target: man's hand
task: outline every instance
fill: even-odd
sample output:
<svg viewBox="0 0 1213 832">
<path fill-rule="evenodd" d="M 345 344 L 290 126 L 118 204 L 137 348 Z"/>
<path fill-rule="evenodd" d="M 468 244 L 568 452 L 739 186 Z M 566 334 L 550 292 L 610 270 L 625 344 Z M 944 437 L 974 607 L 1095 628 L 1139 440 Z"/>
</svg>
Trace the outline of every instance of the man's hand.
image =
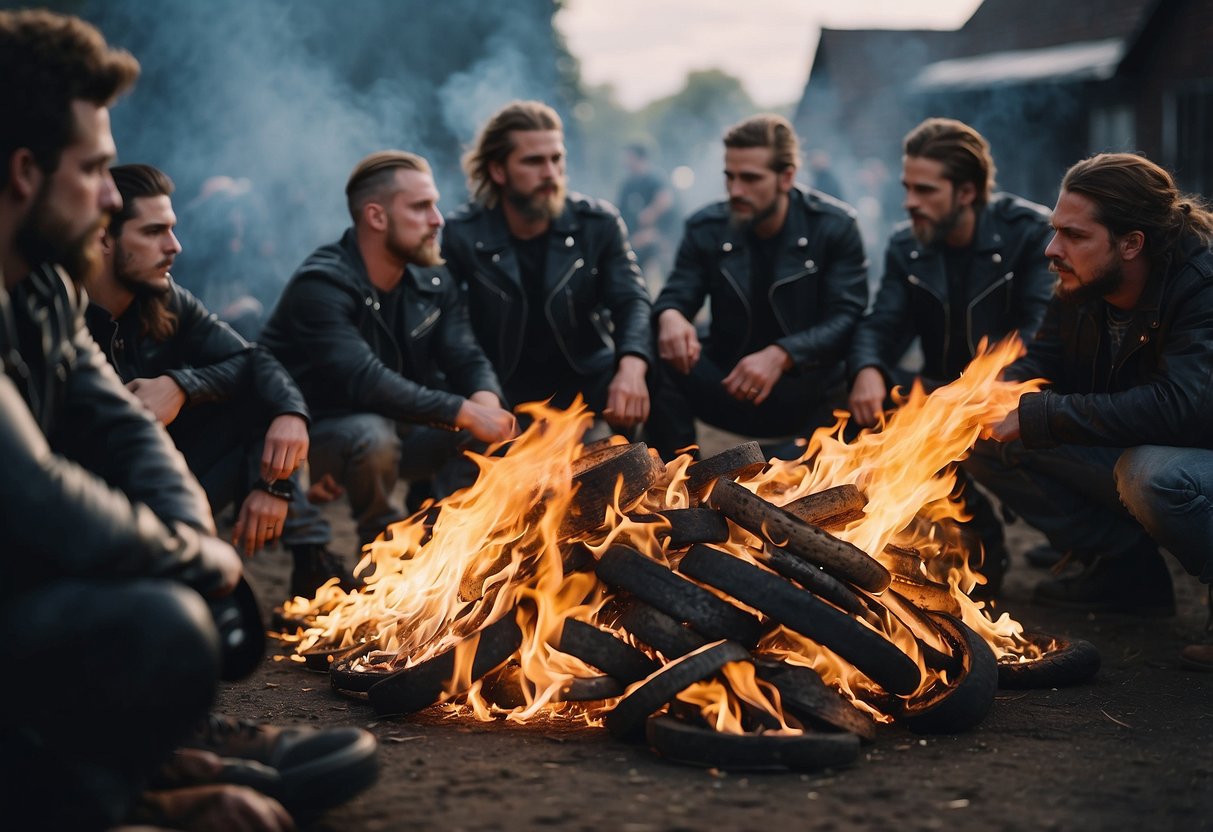
<svg viewBox="0 0 1213 832">
<path fill-rule="evenodd" d="M 647 420 L 650 407 L 650 398 L 645 377 L 647 369 L 647 362 L 637 356 L 627 355 L 621 358 L 616 372 L 609 386 L 606 404 L 602 415 L 609 424 L 618 428 L 629 428 Z"/>
<path fill-rule="evenodd" d="M 991 437 L 996 441 L 1004 443 L 1011 442 L 1019 439 L 1021 435 L 1018 408 L 1012 410 L 997 424 L 991 430 Z"/>
<path fill-rule="evenodd" d="M 484 442 L 498 442 L 512 438 L 518 434 L 517 421 L 511 412 L 503 409 L 495 395 L 486 391 L 477 391 L 463 403 L 458 412 L 455 422 L 456 427 L 467 430 L 476 438 Z"/>
<path fill-rule="evenodd" d="M 293 414 L 284 414 L 275 418 L 270 424 L 265 436 L 264 447 L 261 463 L 261 477 L 268 481 L 286 479 L 293 473 L 301 462 L 307 458 L 309 447 L 309 438 L 306 421 L 300 416 Z"/>
<path fill-rule="evenodd" d="M 259 489 L 254 489 L 248 494 L 241 507 L 233 532 L 232 544 L 240 549 L 246 557 L 251 557 L 267 543 L 281 536 L 289 505 L 287 500 L 273 496 Z"/>
<path fill-rule="evenodd" d="M 167 426 L 173 422 L 186 402 L 185 391 L 169 376 L 163 375 L 153 378 L 136 378 L 126 385 L 127 389 L 133 393 L 156 420 Z"/>
<path fill-rule="evenodd" d="M 782 347 L 773 344 L 765 348 L 742 358 L 727 376 L 723 379 L 722 384 L 728 394 L 741 401 L 750 401 L 756 406 L 761 405 L 768 397 L 785 370 L 790 368 L 792 364 L 790 356 Z"/>
<path fill-rule="evenodd" d="M 873 427 L 884 410 L 884 403 L 888 393 L 883 374 L 875 367 L 865 367 L 856 375 L 848 400 L 848 407 L 855 422 L 862 427 Z"/>
<path fill-rule="evenodd" d="M 659 330 L 658 341 L 659 357 L 671 365 L 674 369 L 683 374 L 688 374 L 698 361 L 701 353 L 701 346 L 695 327 L 677 309 L 665 309 L 658 318 Z"/>
<path fill-rule="evenodd" d="M 218 573 L 219 585 L 211 588 L 205 597 L 214 598 L 221 598 L 231 593 L 241 580 L 243 573 L 243 564 L 239 555 L 229 544 L 222 540 L 204 533 L 191 530 L 197 536 L 203 562 Z"/>
</svg>

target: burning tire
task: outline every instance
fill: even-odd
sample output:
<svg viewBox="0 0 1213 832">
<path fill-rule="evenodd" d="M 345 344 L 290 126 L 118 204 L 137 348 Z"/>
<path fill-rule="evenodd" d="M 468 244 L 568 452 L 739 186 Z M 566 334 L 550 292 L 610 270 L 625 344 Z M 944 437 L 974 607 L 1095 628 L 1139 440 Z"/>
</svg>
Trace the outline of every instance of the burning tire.
<svg viewBox="0 0 1213 832">
<path fill-rule="evenodd" d="M 669 663 L 629 692 L 604 719 L 607 727 L 616 738 L 634 741 L 643 737 L 645 720 L 676 697 L 679 692 L 696 683 L 708 679 L 730 662 L 750 661 L 751 657 L 747 649 L 737 642 L 720 639 Z"/>
<path fill-rule="evenodd" d="M 847 586 L 819 567 L 785 551 L 776 547 L 767 546 L 759 557 L 765 565 L 786 578 L 793 580 L 811 592 L 829 601 L 849 613 L 862 617 L 867 617 L 870 611 L 867 605 Z"/>
<path fill-rule="evenodd" d="M 852 765 L 858 757 L 859 745 L 858 738 L 851 734 L 807 732 L 796 736 L 767 733 L 731 734 L 693 725 L 668 716 L 649 718 L 646 727 L 646 737 L 650 745 L 664 758 L 684 764 L 732 770 L 811 770 Z"/>
<path fill-rule="evenodd" d="M 681 549 L 697 543 L 716 543 L 728 541 L 730 534 L 727 521 L 722 514 L 714 509 L 703 507 L 696 508 L 668 509 L 645 515 L 632 515 L 632 520 L 653 522 L 663 517 L 669 524 L 669 528 L 657 532 L 658 538 L 664 538 L 664 546 L 669 549 Z"/>
<path fill-rule="evenodd" d="M 962 657 L 961 670 L 946 684 L 938 683 L 921 696 L 906 703 L 903 713 L 907 727 L 917 733 L 959 733 L 977 725 L 988 713 L 993 704 L 998 682 L 998 668 L 992 651 L 986 642 L 965 624 L 949 615 L 932 612 L 929 616 L 952 648 L 954 655 Z"/>
<path fill-rule="evenodd" d="M 640 651 L 610 633 L 590 624 L 573 619 L 565 619 L 557 649 L 581 660 L 592 667 L 602 671 L 625 685 L 646 677 L 658 669 L 659 664 Z"/>
<path fill-rule="evenodd" d="M 696 546 L 682 559 L 679 570 L 701 582 L 712 586 L 761 611 L 776 621 L 837 653 L 890 693 L 907 695 L 915 691 L 921 683 L 921 675 L 916 664 L 884 637 L 776 574 L 752 565 L 722 551 L 705 546 Z"/>
<path fill-rule="evenodd" d="M 748 478 L 762 471 L 766 463 L 758 442 L 751 441 L 727 449 L 717 454 L 690 465 L 687 469 L 687 478 L 686 487 L 689 493 L 697 496 L 714 481 L 723 477 L 734 479 Z"/>
<path fill-rule="evenodd" d="M 783 509 L 807 523 L 823 528 L 839 528 L 854 520 L 863 517 L 867 500 L 855 485 L 848 484 L 833 487 L 805 496 L 784 505 Z"/>
<path fill-rule="evenodd" d="M 641 642 L 653 648 L 668 660 L 672 660 L 702 647 L 707 642 L 704 638 L 687 627 L 667 615 L 640 601 L 636 601 L 627 609 L 618 622 L 620 627 Z"/>
<path fill-rule="evenodd" d="M 728 518 L 773 546 L 783 547 L 791 553 L 819 565 L 834 575 L 871 592 L 880 592 L 889 586 L 890 574 L 880 563 L 853 545 L 832 536 L 818 528 L 802 521 L 791 514 L 752 493 L 747 489 L 728 480 L 718 480 L 707 498 L 708 503 L 722 512 Z"/>
<path fill-rule="evenodd" d="M 455 675 L 455 652 L 457 648 L 453 648 L 429 660 L 394 673 L 371 687 L 368 692 L 371 703 L 378 715 L 410 713 L 437 703 L 450 685 Z M 471 682 L 479 679 L 506 662 L 521 645 L 522 633 L 512 612 L 498 621 L 478 632 L 479 637 L 471 669 Z"/>
<path fill-rule="evenodd" d="M 665 470 L 651 457 L 645 443 L 633 443 L 628 445 L 613 445 L 600 448 L 575 460 L 573 464 L 573 483 L 577 489 L 561 527 L 562 535 L 570 536 L 595 529 L 603 523 L 607 509 L 614 504 L 617 484 L 619 488 L 619 507 L 623 508 L 634 503 L 658 480 Z"/>
<path fill-rule="evenodd" d="M 997 667 L 999 688 L 1014 689 L 1058 687 L 1083 683 L 1095 676 L 1101 665 L 1101 657 L 1094 645 L 1087 641 L 1079 639 L 1065 640 L 1037 634 L 1026 637 L 1045 652 L 1041 658 L 1024 662 L 1000 662 Z"/>
<path fill-rule="evenodd" d="M 712 639 L 731 639 L 750 646 L 756 644 L 764 629 L 762 623 L 754 616 L 732 605 L 675 573 L 665 566 L 626 546 L 614 546 L 605 553 L 597 564 L 597 574 L 601 580 L 611 586 L 625 590 L 651 606 L 681 621 L 685 621 L 698 633 Z"/>
<path fill-rule="evenodd" d="M 871 717 L 857 709 L 824 683 L 818 674 L 812 669 L 778 661 L 760 660 L 756 663 L 756 674 L 758 678 L 771 684 L 779 691 L 781 705 L 802 721 L 817 726 L 838 729 L 855 735 L 868 742 L 874 741 L 877 727 Z"/>
</svg>

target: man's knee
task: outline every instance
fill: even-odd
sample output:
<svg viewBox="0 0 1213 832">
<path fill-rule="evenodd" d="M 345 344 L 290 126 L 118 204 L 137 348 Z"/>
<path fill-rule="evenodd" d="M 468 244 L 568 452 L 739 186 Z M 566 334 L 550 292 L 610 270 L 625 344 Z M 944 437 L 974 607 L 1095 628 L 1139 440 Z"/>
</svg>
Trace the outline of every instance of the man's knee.
<svg viewBox="0 0 1213 832">
<path fill-rule="evenodd" d="M 193 703 L 195 709 L 205 710 L 218 678 L 221 656 L 219 638 L 210 609 L 196 592 L 172 582 L 150 580 L 137 583 L 120 591 L 124 608 L 132 611 L 131 631 L 134 644 L 128 644 L 129 656 L 137 662 L 154 667 L 154 684 L 162 694 L 172 696 L 182 704 Z"/>
<path fill-rule="evenodd" d="M 376 414 L 356 414 L 322 421 L 314 432 L 312 454 L 313 466 L 324 469 L 322 473 L 329 472 L 330 465 L 316 465 L 318 456 L 327 460 L 335 457 L 341 459 L 344 464 L 357 466 L 370 465 L 394 470 L 401 455 L 401 441 L 394 421 Z"/>
<path fill-rule="evenodd" d="M 1182 486 L 1183 469 L 1174 464 L 1172 449 L 1150 446 L 1140 446 L 1126 449 L 1121 455 L 1114 466 L 1114 478 L 1117 490 L 1125 504 L 1130 507 L 1152 499 L 1167 490 Z"/>
</svg>

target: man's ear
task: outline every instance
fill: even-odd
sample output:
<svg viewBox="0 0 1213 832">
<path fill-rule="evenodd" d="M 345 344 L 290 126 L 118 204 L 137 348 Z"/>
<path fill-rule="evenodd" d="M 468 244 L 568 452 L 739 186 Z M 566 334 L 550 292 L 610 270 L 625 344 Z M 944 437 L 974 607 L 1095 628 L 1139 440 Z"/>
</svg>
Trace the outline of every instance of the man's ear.
<svg viewBox="0 0 1213 832">
<path fill-rule="evenodd" d="M 1126 261 L 1131 261 L 1139 257 L 1143 256 L 1144 246 L 1144 233 L 1139 230 L 1134 230 L 1120 236 L 1117 241 L 1117 245 L 1121 258 Z"/>
<path fill-rule="evenodd" d="M 789 193 L 794 186 L 795 178 L 797 170 L 794 166 L 789 166 L 778 172 L 777 177 L 777 186 L 780 193 Z"/>
<path fill-rule="evenodd" d="M 965 207 L 973 206 L 977 195 L 977 186 L 972 182 L 965 182 L 955 189 L 955 198 L 958 204 Z"/>
<path fill-rule="evenodd" d="M 9 184 L 18 200 L 23 201 L 31 200 L 41 186 L 45 178 L 45 174 L 38 164 L 32 151 L 27 148 L 18 148 L 9 158 Z"/>
<path fill-rule="evenodd" d="M 379 232 L 386 231 L 388 224 L 388 219 L 386 207 L 377 202 L 372 201 L 367 203 L 362 209 L 364 221 L 367 226 L 373 230 Z"/>
<path fill-rule="evenodd" d="M 488 169 L 490 177 L 495 184 L 499 186 L 504 186 L 506 182 L 506 174 L 504 166 L 498 162 L 489 162 Z"/>
</svg>

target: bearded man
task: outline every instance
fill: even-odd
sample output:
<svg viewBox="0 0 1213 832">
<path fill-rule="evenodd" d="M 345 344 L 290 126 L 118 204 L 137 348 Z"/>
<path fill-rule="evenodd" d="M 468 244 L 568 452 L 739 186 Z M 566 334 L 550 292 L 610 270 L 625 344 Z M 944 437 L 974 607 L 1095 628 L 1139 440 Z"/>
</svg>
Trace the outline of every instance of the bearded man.
<svg viewBox="0 0 1213 832">
<path fill-rule="evenodd" d="M 579 395 L 613 428 L 627 430 L 649 418 L 650 397 L 646 375 L 652 363 L 649 295 L 620 217 L 613 205 L 567 191 L 566 158 L 561 118 L 553 109 L 538 101 L 513 101 L 489 118 L 463 162 L 472 199 L 448 218 L 442 250 L 452 274 L 466 290 L 472 325 L 481 344 L 496 369 L 510 404 L 550 399 L 555 407 L 566 407 Z"/>
<path fill-rule="evenodd" d="M 987 141 L 970 126 L 954 119 L 929 118 L 905 136 L 902 179 L 909 220 L 893 232 L 887 248 L 885 270 L 874 305 L 857 327 L 848 359 L 849 409 L 857 426 L 871 427 L 891 404 L 889 392 L 896 385 L 908 388 L 917 375 L 928 390 L 959 378 L 983 338 L 995 341 L 1014 331 L 1027 343 L 1039 327 L 1054 284 L 1044 252 L 1049 237 L 1048 209 L 1012 195 L 993 192 L 996 168 Z M 973 519 L 964 525 L 969 548 L 984 547 L 980 570 L 987 577 L 983 592 L 996 593 L 1009 562 L 1002 527 L 990 502 L 960 474 L 956 493 Z M 915 337 L 921 341 L 923 363 L 920 372 L 906 371 L 898 366 Z"/>
</svg>

